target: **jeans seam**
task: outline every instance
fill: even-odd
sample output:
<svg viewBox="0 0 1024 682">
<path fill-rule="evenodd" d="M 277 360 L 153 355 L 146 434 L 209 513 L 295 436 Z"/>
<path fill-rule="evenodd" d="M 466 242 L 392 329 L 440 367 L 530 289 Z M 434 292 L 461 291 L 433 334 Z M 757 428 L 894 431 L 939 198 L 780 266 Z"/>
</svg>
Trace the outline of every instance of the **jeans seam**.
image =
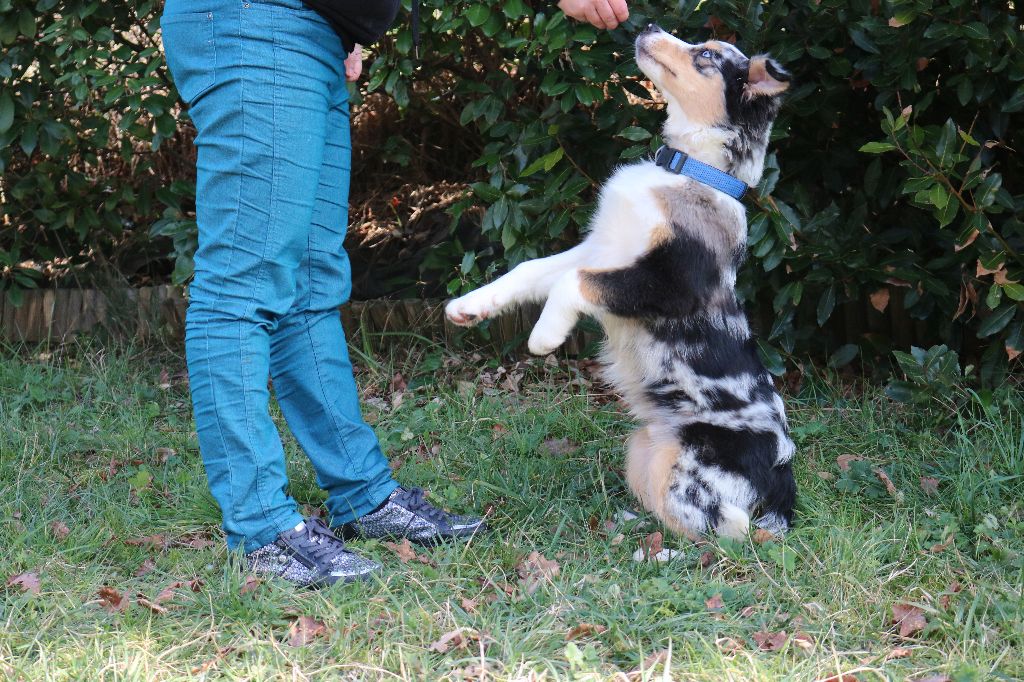
<svg viewBox="0 0 1024 682">
<path fill-rule="evenodd" d="M 253 429 L 249 429 L 249 454 L 254 468 L 256 495 L 263 516 L 268 525 L 273 525 L 265 498 L 265 483 L 261 458 L 257 452 Z M 243 314 L 243 319 L 248 319 L 253 313 L 258 291 L 262 288 L 268 246 L 272 230 L 268 229 L 257 271 L 255 284 Z M 273 128 L 276 132 L 277 104 L 277 37 L 271 20 L 271 33 L 272 59 L 275 66 L 274 73 L 274 94 L 271 105 Z M 276 164 L 277 160 L 277 140 L 274 134 L 272 146 L 272 165 L 269 216 L 273 217 L 276 198 L 277 180 Z M 243 397 L 246 413 L 246 423 L 252 425 L 254 418 L 251 402 L 251 379 L 243 370 Z M 248 345 L 242 337 L 242 325 L 239 323 L 239 344 L 243 362 L 249 351 Z M 246 137 L 246 124 L 245 107 L 241 105 L 242 129 L 241 142 L 244 159 L 244 145 Z M 241 198 L 243 177 L 240 176 L 236 216 L 241 212 Z M 244 106 L 246 80 L 243 76 L 240 87 L 241 101 Z M 244 11 L 240 9 L 239 31 L 241 35 Z M 239 35 L 240 49 L 244 51 L 246 43 Z M 243 56 L 243 63 L 247 62 Z"/>
</svg>

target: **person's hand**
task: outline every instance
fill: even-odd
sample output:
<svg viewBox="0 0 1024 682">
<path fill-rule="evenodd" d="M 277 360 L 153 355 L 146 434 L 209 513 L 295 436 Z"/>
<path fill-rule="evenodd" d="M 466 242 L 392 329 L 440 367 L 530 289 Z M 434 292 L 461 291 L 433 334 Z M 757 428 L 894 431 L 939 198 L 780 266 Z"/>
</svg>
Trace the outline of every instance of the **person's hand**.
<svg viewBox="0 0 1024 682">
<path fill-rule="evenodd" d="M 626 0 L 560 0 L 557 5 L 567 16 L 580 21 L 586 21 L 600 29 L 613 29 L 628 18 L 629 14 L 627 7 Z"/>
<path fill-rule="evenodd" d="M 347 81 L 354 82 L 358 80 L 361 74 L 362 68 L 362 53 L 360 44 L 355 44 L 353 50 L 346 58 L 344 62 L 345 73 Z"/>
</svg>

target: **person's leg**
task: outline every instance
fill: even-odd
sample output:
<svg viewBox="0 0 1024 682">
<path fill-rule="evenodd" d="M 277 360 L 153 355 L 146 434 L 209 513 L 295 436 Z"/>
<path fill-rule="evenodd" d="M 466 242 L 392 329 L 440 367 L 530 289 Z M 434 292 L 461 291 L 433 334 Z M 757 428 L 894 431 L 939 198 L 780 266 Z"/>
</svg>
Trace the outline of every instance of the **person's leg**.
<svg viewBox="0 0 1024 682">
<path fill-rule="evenodd" d="M 169 1 L 162 23 L 168 60 L 198 130 L 197 215 L 199 242 L 186 325 L 186 351 L 200 448 L 212 492 L 221 508 L 229 545 L 250 551 L 273 542 L 279 534 L 303 521 L 286 491 L 287 480 L 282 445 L 267 409 L 271 337 L 280 320 L 292 307 L 296 291 L 296 274 L 307 245 L 321 167 L 330 101 L 330 83 L 338 78 L 342 55 L 325 55 L 321 42 L 333 33 L 314 13 L 261 1 L 212 0 L 197 14 L 188 2 Z"/>
<path fill-rule="evenodd" d="M 327 506 L 334 525 L 352 520 L 376 508 L 397 487 L 373 429 L 363 420 L 338 308 L 347 300 L 351 289 L 351 270 L 343 246 L 348 216 L 348 199 L 351 153 L 347 88 L 342 81 L 333 93 L 333 100 L 327 123 L 327 143 L 322 162 L 312 226 L 300 268 L 295 308 L 282 318 L 271 339 L 271 370 L 275 394 L 292 432 L 316 469 L 318 485 L 328 492 Z"/>
</svg>

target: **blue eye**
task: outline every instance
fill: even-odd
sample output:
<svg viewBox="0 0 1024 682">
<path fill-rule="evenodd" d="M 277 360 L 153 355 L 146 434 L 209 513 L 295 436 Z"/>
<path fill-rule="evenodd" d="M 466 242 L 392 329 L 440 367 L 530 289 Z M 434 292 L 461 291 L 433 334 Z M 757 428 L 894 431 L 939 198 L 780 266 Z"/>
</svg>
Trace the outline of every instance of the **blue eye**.
<svg viewBox="0 0 1024 682">
<path fill-rule="evenodd" d="M 704 50 L 701 54 L 702 57 L 707 59 L 711 59 L 712 57 L 712 52 L 709 50 Z"/>
</svg>

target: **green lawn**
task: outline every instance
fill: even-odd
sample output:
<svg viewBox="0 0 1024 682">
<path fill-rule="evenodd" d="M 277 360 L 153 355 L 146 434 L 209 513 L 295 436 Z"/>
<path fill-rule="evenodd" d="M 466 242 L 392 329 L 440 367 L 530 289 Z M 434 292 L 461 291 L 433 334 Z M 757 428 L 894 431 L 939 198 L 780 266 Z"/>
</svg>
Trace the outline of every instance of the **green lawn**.
<svg viewBox="0 0 1024 682">
<path fill-rule="evenodd" d="M 783 542 L 694 544 L 666 536 L 677 556 L 665 563 L 632 560 L 640 542 L 660 528 L 649 519 L 620 520 L 634 504 L 622 479 L 622 442 L 631 424 L 618 403 L 593 384 L 587 366 L 538 360 L 499 367 L 486 359 L 451 356 L 435 346 L 363 358 L 359 379 L 367 394 L 367 411 L 406 483 L 422 485 L 451 509 L 489 513 L 492 532 L 470 543 L 423 550 L 406 564 L 391 547 L 374 542 L 354 543 L 386 566 L 380 581 L 310 592 L 271 582 L 246 585 L 245 575 L 229 567 L 193 435 L 182 358 L 175 352 L 74 346 L 63 349 L 2 349 L 0 363 L 0 581 L 0 678 L 34 680 L 289 679 L 585 679 L 814 680 L 847 673 L 843 680 L 979 680 L 1024 678 L 1022 583 L 1024 543 L 1024 393 L 1004 392 L 996 399 L 965 397 L 956 413 L 945 403 L 912 410 L 888 401 L 876 387 L 860 390 L 809 376 L 787 401 L 798 449 L 796 469 L 801 488 L 798 526 Z M 288 438 L 293 495 L 311 510 L 322 500 L 307 462 Z M 894 606 L 907 618 L 893 625 Z"/>
</svg>

